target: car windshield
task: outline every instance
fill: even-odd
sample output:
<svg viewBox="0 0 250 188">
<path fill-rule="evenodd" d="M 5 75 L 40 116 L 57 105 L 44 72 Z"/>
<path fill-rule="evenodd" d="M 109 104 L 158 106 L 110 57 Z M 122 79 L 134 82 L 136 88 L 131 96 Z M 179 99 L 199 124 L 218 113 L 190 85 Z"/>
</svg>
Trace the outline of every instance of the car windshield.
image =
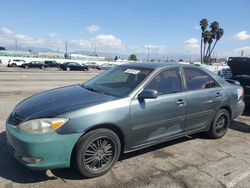
<svg viewBox="0 0 250 188">
<path fill-rule="evenodd" d="M 153 69 L 136 67 L 130 66 L 117 66 L 105 72 L 90 80 L 83 85 L 84 88 L 97 92 L 103 93 L 109 95 L 121 97 L 125 97 L 126 96 L 130 93 L 153 71 Z"/>
</svg>

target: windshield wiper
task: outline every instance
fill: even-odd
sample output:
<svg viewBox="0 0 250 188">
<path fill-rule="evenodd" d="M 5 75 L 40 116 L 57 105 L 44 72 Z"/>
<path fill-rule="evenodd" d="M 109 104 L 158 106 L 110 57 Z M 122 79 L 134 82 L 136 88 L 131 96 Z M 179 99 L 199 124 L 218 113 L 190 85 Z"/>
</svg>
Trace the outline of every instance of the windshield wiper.
<svg viewBox="0 0 250 188">
<path fill-rule="evenodd" d="M 97 89 L 95 88 L 83 85 L 82 86 L 82 87 L 90 91 L 92 91 L 98 93 L 99 93 L 107 95 L 112 95 L 108 93 Z"/>
</svg>

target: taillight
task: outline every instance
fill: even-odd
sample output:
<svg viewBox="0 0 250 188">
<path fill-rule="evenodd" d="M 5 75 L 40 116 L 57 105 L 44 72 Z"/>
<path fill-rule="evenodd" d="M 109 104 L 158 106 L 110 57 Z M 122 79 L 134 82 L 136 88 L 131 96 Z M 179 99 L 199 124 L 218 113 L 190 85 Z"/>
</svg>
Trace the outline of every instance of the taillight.
<svg viewBox="0 0 250 188">
<path fill-rule="evenodd" d="M 242 97 L 246 96 L 245 95 L 244 88 L 242 86 Z"/>
</svg>

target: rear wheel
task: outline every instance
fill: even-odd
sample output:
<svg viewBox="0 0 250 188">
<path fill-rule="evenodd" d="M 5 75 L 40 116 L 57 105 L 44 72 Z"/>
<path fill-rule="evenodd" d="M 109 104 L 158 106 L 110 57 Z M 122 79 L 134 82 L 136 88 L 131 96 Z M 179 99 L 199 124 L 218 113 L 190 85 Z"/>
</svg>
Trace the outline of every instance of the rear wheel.
<svg viewBox="0 0 250 188">
<path fill-rule="evenodd" d="M 214 119 L 209 131 L 208 130 L 208 135 L 212 138 L 216 139 L 221 138 L 225 135 L 230 124 L 230 116 L 227 110 L 223 109 L 220 109 L 217 113 Z"/>
<path fill-rule="evenodd" d="M 46 67 L 42 66 L 41 65 L 41 69 L 44 69 Z"/>
<path fill-rule="evenodd" d="M 24 68 L 27 69 L 29 68 L 28 65 L 25 65 Z"/>
<path fill-rule="evenodd" d="M 83 136 L 79 141 L 76 147 L 74 157 L 72 162 L 75 168 L 79 173 L 85 177 L 90 178 L 97 177 L 103 175 L 109 171 L 114 165 L 117 161 L 120 155 L 121 147 L 120 141 L 118 136 L 112 131 L 108 129 L 98 129 L 90 132 Z"/>
<path fill-rule="evenodd" d="M 17 67 L 17 64 L 16 63 L 12 63 L 11 66 L 12 67 Z"/>
<path fill-rule="evenodd" d="M 71 70 L 70 67 L 67 67 L 66 70 L 69 71 Z"/>
</svg>

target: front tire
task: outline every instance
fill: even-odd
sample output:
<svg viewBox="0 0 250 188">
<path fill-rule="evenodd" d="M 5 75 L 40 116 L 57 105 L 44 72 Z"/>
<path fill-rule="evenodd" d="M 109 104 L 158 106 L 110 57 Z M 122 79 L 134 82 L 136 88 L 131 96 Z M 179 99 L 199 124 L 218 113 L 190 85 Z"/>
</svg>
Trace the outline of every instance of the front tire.
<svg viewBox="0 0 250 188">
<path fill-rule="evenodd" d="M 231 121 L 230 120 L 230 116 L 227 110 L 223 109 L 220 109 L 217 113 L 208 132 L 209 137 L 214 139 L 218 139 L 223 137 L 226 133 Z"/>
<path fill-rule="evenodd" d="M 117 161 L 120 155 L 121 149 L 121 144 L 118 136 L 112 131 L 108 129 L 98 129 L 92 131 L 81 137 L 75 149 L 75 153 L 73 157 L 73 163 L 74 167 L 79 173 L 85 177 L 90 178 L 97 177 L 106 174 L 114 165 Z"/>
<path fill-rule="evenodd" d="M 66 71 L 70 71 L 71 70 L 69 66 L 68 68 L 67 66 Z"/>
</svg>

